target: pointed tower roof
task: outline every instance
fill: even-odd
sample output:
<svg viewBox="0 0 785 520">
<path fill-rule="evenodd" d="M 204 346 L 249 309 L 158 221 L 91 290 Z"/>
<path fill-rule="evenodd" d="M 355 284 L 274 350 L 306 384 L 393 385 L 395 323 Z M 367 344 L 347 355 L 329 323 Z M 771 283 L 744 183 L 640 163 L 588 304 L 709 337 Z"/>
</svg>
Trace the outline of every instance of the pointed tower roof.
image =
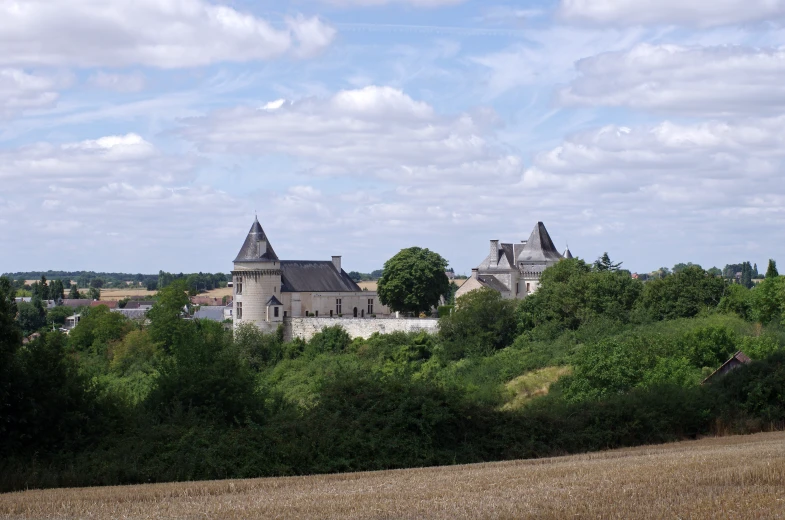
<svg viewBox="0 0 785 520">
<path fill-rule="evenodd" d="M 573 257 L 573 256 L 568 246 L 567 247 L 562 255 L 565 259 L 572 259 Z"/>
<path fill-rule="evenodd" d="M 558 253 L 542 221 L 538 222 L 520 253 L 517 260 L 519 262 L 550 262 L 562 259 L 562 255 Z"/>
<path fill-rule="evenodd" d="M 233 262 L 260 262 L 277 261 L 278 258 L 264 232 L 257 218 L 256 217 L 252 225 L 240 251 Z"/>
</svg>

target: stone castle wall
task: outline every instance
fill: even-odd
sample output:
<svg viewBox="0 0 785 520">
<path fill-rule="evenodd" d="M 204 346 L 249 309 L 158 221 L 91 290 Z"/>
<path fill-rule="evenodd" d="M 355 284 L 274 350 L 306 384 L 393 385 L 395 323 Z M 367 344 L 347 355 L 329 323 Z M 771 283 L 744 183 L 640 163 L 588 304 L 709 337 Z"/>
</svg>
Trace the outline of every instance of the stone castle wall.
<svg viewBox="0 0 785 520">
<path fill-rule="evenodd" d="M 307 341 L 322 329 L 337 325 L 342 326 L 352 338 L 369 338 L 375 331 L 383 334 L 395 332 L 415 332 L 424 331 L 434 335 L 438 330 L 438 319 L 418 318 L 353 318 L 305 317 L 286 317 L 284 321 L 284 337 L 287 342 L 295 338 L 300 338 Z"/>
</svg>

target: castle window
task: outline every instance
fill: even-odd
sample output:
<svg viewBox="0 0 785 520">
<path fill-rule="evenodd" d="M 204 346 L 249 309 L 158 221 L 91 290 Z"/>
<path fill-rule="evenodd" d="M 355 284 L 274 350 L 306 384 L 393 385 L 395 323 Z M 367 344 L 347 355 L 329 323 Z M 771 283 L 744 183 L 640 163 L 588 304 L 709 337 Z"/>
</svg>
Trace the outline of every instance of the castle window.
<svg viewBox="0 0 785 520">
<path fill-rule="evenodd" d="M 242 304 L 241 302 L 237 302 L 236 318 L 238 319 L 242 319 Z"/>
<path fill-rule="evenodd" d="M 517 295 L 519 292 L 519 283 L 516 282 L 516 291 L 515 291 Z"/>
<path fill-rule="evenodd" d="M 337 298 L 336 301 L 336 314 L 341 314 L 342 312 L 342 300 L 339 298 Z"/>
<path fill-rule="evenodd" d="M 530 283 L 527 282 L 526 285 L 526 289 L 527 293 L 531 292 L 531 287 Z"/>
<path fill-rule="evenodd" d="M 283 317 L 286 318 L 287 316 L 287 311 L 284 311 Z"/>
<path fill-rule="evenodd" d="M 367 301 L 367 310 L 368 314 L 373 314 L 373 304 L 374 300 L 371 298 L 370 297 Z"/>
<path fill-rule="evenodd" d="M 319 312 L 317 309 L 315 312 L 315 317 L 318 317 L 319 313 Z"/>
<path fill-rule="evenodd" d="M 279 317 L 279 307 L 274 307 L 274 317 Z"/>
<path fill-rule="evenodd" d="M 241 295 L 242 293 L 242 277 L 238 275 L 235 280 L 236 294 Z"/>
</svg>

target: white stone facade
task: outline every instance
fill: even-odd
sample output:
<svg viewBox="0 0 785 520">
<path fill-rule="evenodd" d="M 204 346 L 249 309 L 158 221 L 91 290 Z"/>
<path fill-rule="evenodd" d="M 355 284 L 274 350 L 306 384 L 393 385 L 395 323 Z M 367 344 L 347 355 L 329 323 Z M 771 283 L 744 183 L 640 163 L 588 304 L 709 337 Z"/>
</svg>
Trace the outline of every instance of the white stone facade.
<svg viewBox="0 0 785 520">
<path fill-rule="evenodd" d="M 327 327 L 340 326 L 346 330 L 351 338 L 369 338 L 372 334 L 377 332 L 383 334 L 395 332 L 418 332 L 423 331 L 432 335 L 438 332 L 438 319 L 404 318 L 365 319 L 359 318 L 306 318 L 285 318 L 284 323 L 284 339 L 288 341 L 294 338 L 299 338 L 308 341 L 317 333 Z"/>
</svg>

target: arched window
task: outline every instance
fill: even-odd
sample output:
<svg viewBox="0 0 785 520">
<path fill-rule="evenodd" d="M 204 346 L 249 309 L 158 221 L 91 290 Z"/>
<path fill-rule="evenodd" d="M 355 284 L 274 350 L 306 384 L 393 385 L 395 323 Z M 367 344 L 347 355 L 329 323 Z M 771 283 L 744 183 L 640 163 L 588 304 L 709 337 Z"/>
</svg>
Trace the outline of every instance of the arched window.
<svg viewBox="0 0 785 520">
<path fill-rule="evenodd" d="M 365 312 L 364 308 L 361 312 L 361 317 L 364 318 Z"/>
<path fill-rule="evenodd" d="M 330 317 L 333 317 L 333 312 L 334 311 L 330 310 Z"/>
<path fill-rule="evenodd" d="M 354 307 L 353 312 L 353 316 L 354 318 L 358 317 L 358 311 L 357 307 Z"/>
</svg>

